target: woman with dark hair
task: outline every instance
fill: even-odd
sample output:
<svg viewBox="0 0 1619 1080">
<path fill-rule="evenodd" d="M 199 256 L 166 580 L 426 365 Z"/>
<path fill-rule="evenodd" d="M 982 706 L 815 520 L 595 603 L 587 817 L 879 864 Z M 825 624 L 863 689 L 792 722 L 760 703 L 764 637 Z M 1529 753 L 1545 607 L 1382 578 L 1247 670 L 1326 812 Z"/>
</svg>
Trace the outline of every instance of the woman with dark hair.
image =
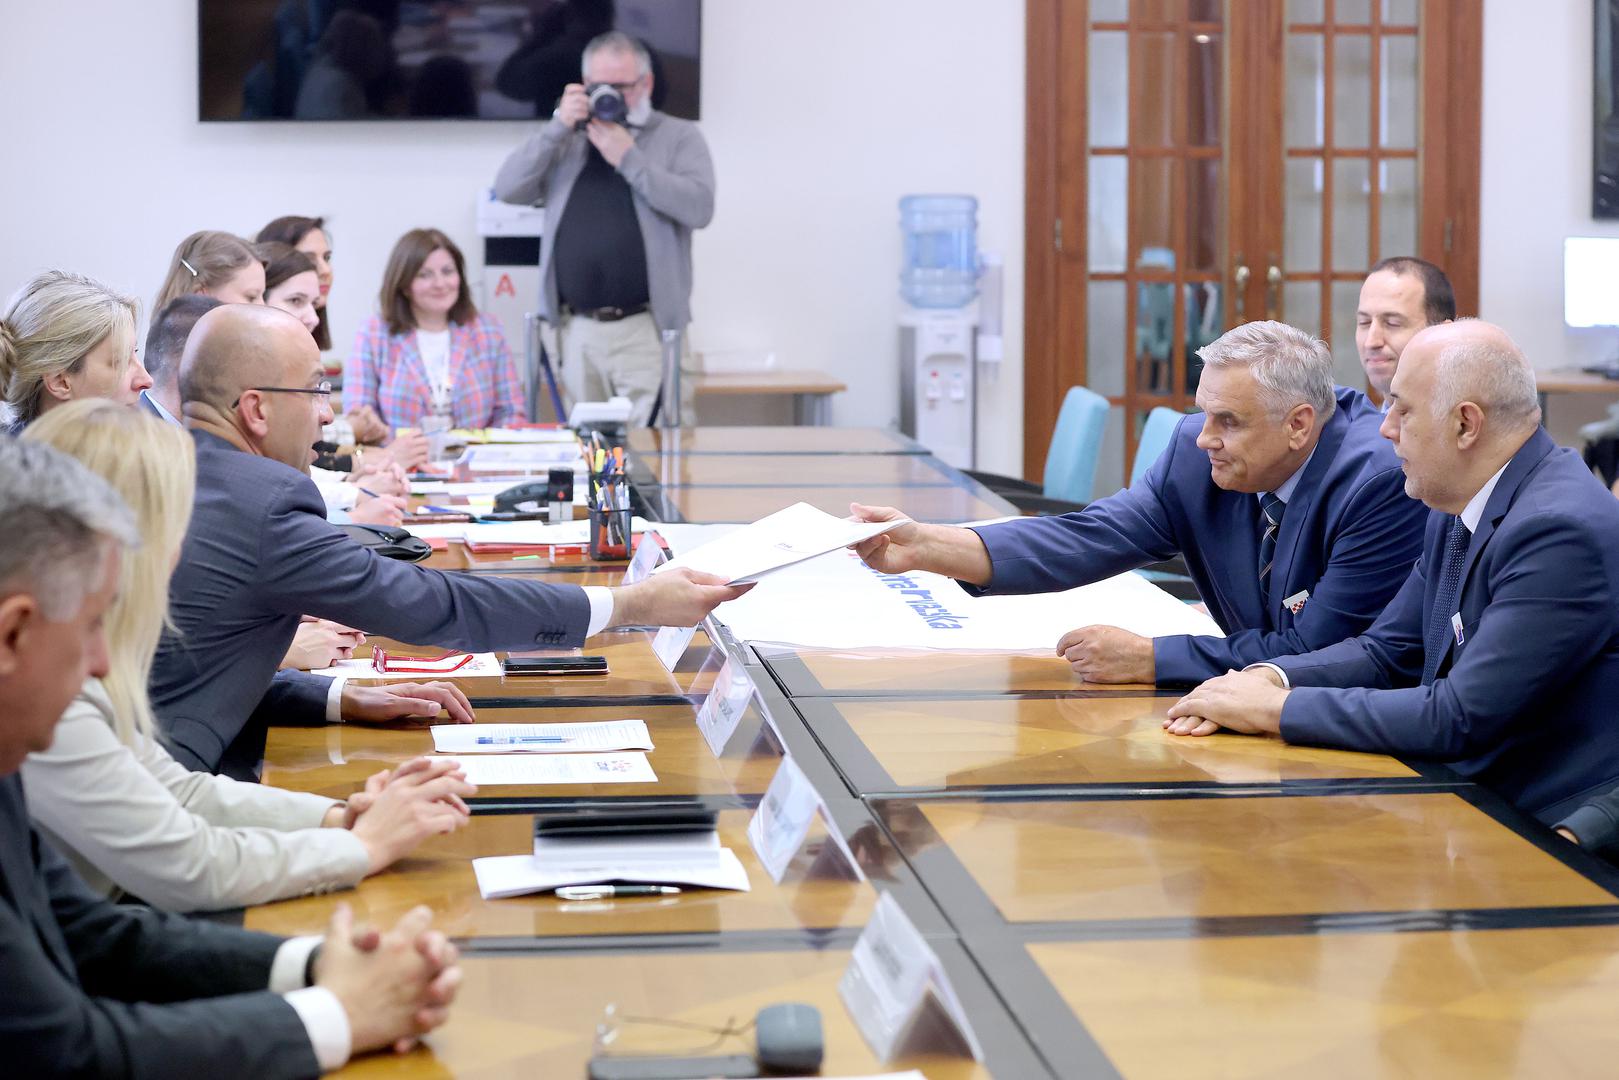
<svg viewBox="0 0 1619 1080">
<path fill-rule="evenodd" d="M 465 260 L 458 246 L 437 229 L 413 229 L 400 239 L 389 257 L 379 298 L 380 314 L 370 317 L 359 333 L 345 372 L 345 400 L 349 407 L 371 406 L 389 427 L 421 427 L 425 418 L 436 427 L 498 427 L 527 420 L 521 381 L 497 321 L 476 311 L 465 277 Z"/>
<path fill-rule="evenodd" d="M 288 215 L 273 220 L 258 232 L 256 239 L 258 243 L 275 242 L 286 244 L 310 257 L 313 262 L 319 285 L 319 295 L 315 305 L 318 316 L 318 326 L 313 332 L 317 344 L 323 353 L 332 348 L 327 303 L 333 277 L 331 265 L 332 253 L 330 241 L 325 231 L 324 218 Z"/>
</svg>

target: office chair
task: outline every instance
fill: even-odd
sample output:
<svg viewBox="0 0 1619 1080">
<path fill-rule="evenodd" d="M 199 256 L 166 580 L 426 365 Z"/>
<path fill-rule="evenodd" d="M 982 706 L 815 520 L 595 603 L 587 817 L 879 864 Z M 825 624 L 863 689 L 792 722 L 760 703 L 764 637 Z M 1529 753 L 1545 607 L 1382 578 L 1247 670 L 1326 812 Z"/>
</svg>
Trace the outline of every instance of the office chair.
<svg viewBox="0 0 1619 1080">
<path fill-rule="evenodd" d="M 1054 428 L 1044 468 L 1044 483 L 1039 485 L 1026 480 L 991 473 L 968 471 L 968 475 L 1018 507 L 1025 515 L 1060 514 L 1081 509 L 1091 498 L 1109 407 L 1106 399 L 1088 388 L 1075 386 L 1067 392 Z"/>
</svg>

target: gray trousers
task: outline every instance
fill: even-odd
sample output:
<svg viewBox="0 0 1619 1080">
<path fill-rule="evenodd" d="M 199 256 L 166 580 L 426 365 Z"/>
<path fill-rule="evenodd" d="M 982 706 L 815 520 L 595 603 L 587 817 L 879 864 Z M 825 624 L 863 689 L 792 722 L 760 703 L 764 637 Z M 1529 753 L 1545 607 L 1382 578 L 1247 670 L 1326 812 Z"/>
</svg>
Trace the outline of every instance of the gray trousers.
<svg viewBox="0 0 1619 1080">
<path fill-rule="evenodd" d="M 558 347 L 553 353 L 560 358 L 560 376 L 569 401 L 604 401 L 615 394 L 629 398 L 632 404 L 630 427 L 646 427 L 663 378 L 661 336 L 650 313 L 644 312 L 612 323 L 576 316 L 565 316 L 557 331 Z M 694 388 L 689 373 L 683 371 L 681 417 L 684 425 L 694 424 Z"/>
</svg>

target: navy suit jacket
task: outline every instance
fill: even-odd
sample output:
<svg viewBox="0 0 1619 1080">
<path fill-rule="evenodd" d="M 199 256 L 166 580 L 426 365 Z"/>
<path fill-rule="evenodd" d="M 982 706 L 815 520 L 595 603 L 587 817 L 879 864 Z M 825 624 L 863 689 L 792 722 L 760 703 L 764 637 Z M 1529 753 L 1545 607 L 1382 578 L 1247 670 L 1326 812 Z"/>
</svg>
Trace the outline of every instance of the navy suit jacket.
<svg viewBox="0 0 1619 1080">
<path fill-rule="evenodd" d="M 1494 788 L 1521 809 L 1550 823 L 1619 779 L 1619 543 L 1619 502 L 1596 481 L 1575 451 L 1558 447 L 1538 428 L 1506 466 L 1467 548 L 1458 606 L 1463 630 L 1458 644 L 1447 619 L 1436 680 L 1428 687 L 1420 685 L 1426 655 L 1424 636 L 1437 587 L 1428 571 L 1441 562 L 1452 515 L 1432 512 L 1422 557 L 1387 610 L 1364 635 L 1313 653 L 1276 660 L 1295 688 L 1284 705 L 1281 732 L 1286 741 L 1439 760 L 1468 778 Z"/>
<path fill-rule="evenodd" d="M 30 827 L 19 776 L 0 777 L 0 1060 L 6 1075 L 68 1077 L 227 1076 L 245 1078 L 312 1077 L 321 1073 L 305 1028 L 292 1006 L 267 989 L 273 958 L 283 939 L 110 902 L 91 893 L 56 852 Z"/>
<path fill-rule="evenodd" d="M 1404 477 L 1390 444 L 1377 433 L 1382 416 L 1362 393 L 1339 386 L 1336 411 L 1322 428 L 1317 446 L 1287 504 L 1277 541 L 1268 605 L 1258 583 L 1259 508 L 1257 495 L 1222 490 L 1212 482 L 1207 454 L 1195 446 L 1203 417 L 1194 414 L 1181 421 L 1166 451 L 1137 484 L 1066 516 L 1024 519 L 977 529 L 992 559 L 993 578 L 984 593 L 1032 593 L 1073 588 L 1181 554 L 1210 613 L 1227 637 L 1176 635 L 1154 639 L 1156 677 L 1159 684 L 1189 684 L 1272 657 L 1320 648 L 1365 630 L 1399 588 L 1419 554 L 1426 507 L 1404 495 Z M 1310 597 L 1296 614 L 1282 602 L 1307 589 Z"/>
<path fill-rule="evenodd" d="M 320 492 L 305 474 L 277 462 L 242 451 L 209 433 L 193 432 L 197 453 L 197 499 L 169 596 L 175 633 L 165 634 L 154 665 L 150 688 L 154 711 L 177 759 L 191 768 L 255 780 L 269 723 L 317 723 L 323 721 L 330 680 L 300 672 L 276 672 L 304 613 L 407 642 L 467 650 L 521 649 L 582 645 L 589 625 L 589 601 L 580 587 L 470 574 L 450 574 L 374 555 L 327 522 Z"/>
</svg>

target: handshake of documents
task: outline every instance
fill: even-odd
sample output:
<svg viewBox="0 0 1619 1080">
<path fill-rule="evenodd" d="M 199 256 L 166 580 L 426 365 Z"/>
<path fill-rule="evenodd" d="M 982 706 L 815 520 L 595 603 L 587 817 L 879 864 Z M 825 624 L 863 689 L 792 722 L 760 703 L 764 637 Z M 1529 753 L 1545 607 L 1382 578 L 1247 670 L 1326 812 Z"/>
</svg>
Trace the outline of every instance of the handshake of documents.
<svg viewBox="0 0 1619 1080">
<path fill-rule="evenodd" d="M 802 501 L 742 527 L 657 567 L 654 574 L 680 566 L 723 577 L 732 585 L 754 582 L 776 571 L 856 544 L 909 523 L 905 518 L 882 522 L 860 522 L 834 517 Z"/>
</svg>

